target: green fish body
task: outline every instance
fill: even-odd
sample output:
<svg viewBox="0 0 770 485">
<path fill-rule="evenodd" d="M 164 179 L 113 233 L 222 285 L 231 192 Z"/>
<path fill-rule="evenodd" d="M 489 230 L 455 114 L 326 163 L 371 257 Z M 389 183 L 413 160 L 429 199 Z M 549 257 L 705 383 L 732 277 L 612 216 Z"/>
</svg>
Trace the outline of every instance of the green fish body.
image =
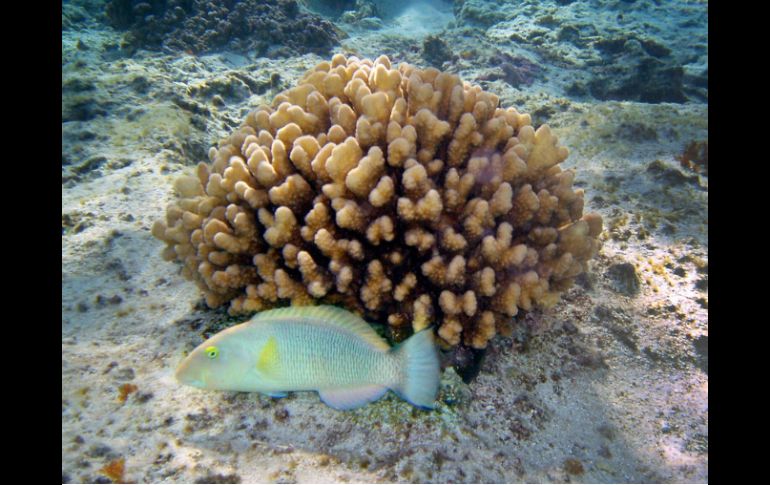
<svg viewBox="0 0 770 485">
<path fill-rule="evenodd" d="M 225 330 L 207 340 L 186 357 L 177 370 L 176 377 L 181 383 L 204 389 L 253 392 L 260 392 L 274 396 L 284 395 L 288 391 L 317 391 L 324 402 L 336 409 L 351 409 L 377 400 L 390 389 L 414 405 L 432 409 L 438 391 L 440 371 L 438 357 L 431 330 L 427 329 L 414 335 L 393 349 L 360 317 L 333 305 L 283 308 L 261 312 L 248 321 Z"/>
</svg>

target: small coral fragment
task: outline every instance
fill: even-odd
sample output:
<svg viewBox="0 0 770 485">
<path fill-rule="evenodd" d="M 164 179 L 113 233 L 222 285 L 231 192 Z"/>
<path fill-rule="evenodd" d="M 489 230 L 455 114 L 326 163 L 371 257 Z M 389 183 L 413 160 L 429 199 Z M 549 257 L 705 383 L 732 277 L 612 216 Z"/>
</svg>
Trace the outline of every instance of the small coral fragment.
<svg viewBox="0 0 770 485">
<path fill-rule="evenodd" d="M 128 395 L 138 390 L 138 387 L 135 385 L 130 383 L 126 383 L 119 386 L 118 402 L 124 403 L 127 399 Z"/>
<path fill-rule="evenodd" d="M 121 457 L 111 461 L 99 470 L 103 474 L 115 483 L 125 483 L 124 477 L 125 467 L 125 458 Z"/>
</svg>

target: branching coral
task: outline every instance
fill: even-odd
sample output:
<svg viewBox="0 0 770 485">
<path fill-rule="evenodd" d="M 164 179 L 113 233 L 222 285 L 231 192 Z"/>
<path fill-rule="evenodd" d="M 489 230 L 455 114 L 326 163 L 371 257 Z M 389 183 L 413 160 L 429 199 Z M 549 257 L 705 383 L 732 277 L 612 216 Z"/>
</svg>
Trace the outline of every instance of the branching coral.
<svg viewBox="0 0 770 485">
<path fill-rule="evenodd" d="M 168 208 L 166 221 L 156 223 L 152 234 L 168 243 L 164 256 L 184 263 L 184 275 L 198 282 L 211 308 L 229 303 L 231 313 L 251 312 L 283 304 L 307 304 L 321 300 L 345 306 L 389 325 L 393 336 L 402 336 L 435 323 L 443 344 L 483 348 L 496 333 L 509 331 L 513 315 L 536 307 L 553 305 L 598 249 L 602 222 L 598 214 L 583 215 L 583 191 L 573 189 L 574 172 L 558 167 L 568 153 L 546 125 L 534 130 L 529 115 L 498 107 L 498 97 L 433 68 L 422 70 L 405 63 L 394 69 L 385 55 L 373 61 L 339 54 L 306 74 L 297 86 L 278 95 L 270 106 L 261 106 L 248 115 L 243 126 L 210 151 L 210 164 L 199 163 L 196 176 L 177 180 L 178 201 Z"/>
</svg>

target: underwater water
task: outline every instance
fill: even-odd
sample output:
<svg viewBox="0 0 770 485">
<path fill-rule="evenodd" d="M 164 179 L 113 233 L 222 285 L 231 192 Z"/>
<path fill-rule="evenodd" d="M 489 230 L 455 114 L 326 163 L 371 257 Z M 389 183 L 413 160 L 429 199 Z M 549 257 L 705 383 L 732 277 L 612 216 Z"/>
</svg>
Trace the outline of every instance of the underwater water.
<svg viewBox="0 0 770 485">
<path fill-rule="evenodd" d="M 62 2 L 62 482 L 210 483 L 477 482 L 702 483 L 708 481 L 708 7 L 707 1 L 600 0 L 265 0 L 75 0 Z M 456 313 L 434 291 L 422 265 L 445 248 L 442 223 L 462 230 L 462 220 L 474 207 L 414 223 L 392 206 L 397 238 L 382 244 L 365 244 L 365 258 L 352 263 L 354 291 L 344 293 L 329 275 L 319 278 L 326 300 L 362 313 L 391 345 L 411 335 L 412 323 L 387 322 L 394 307 L 414 317 L 416 298 L 371 300 L 369 258 L 400 248 L 405 258 L 390 257 L 382 272 L 391 278 L 374 292 L 391 295 L 407 271 L 416 274 L 416 288 L 434 299 L 427 324 L 439 335 L 442 369 L 434 410 L 419 409 L 390 391 L 373 403 L 343 412 L 324 405 L 316 392 L 291 392 L 283 399 L 245 392 L 203 390 L 181 385 L 173 374 L 188 353 L 217 332 L 250 317 L 228 313 L 232 301 L 249 302 L 246 285 L 272 281 L 254 272 L 214 304 L 211 280 L 186 278 L 200 267 L 200 253 L 184 268 L 185 240 L 167 244 L 154 228 L 185 195 L 178 178 L 200 176 L 197 166 L 244 124 L 250 112 L 297 86 L 307 71 L 339 54 L 357 59 L 388 57 L 394 70 L 401 64 L 445 72 L 498 97 L 499 107 L 529 114 L 534 129 L 546 124 L 569 153 L 560 168 L 574 171 L 573 190 L 583 198 L 582 214 L 597 213 L 604 222 L 593 253 L 550 305 L 520 303 L 515 316 L 503 320 L 502 304 L 469 275 L 481 249 L 481 236 L 459 251 L 468 260 L 468 281 L 448 286 L 458 300 Z M 288 239 L 237 250 L 238 262 L 261 250 L 299 281 L 309 277 L 290 263 L 286 246 L 304 244 L 298 232 Z M 483 309 L 497 318 L 485 349 L 473 349 L 472 339 L 449 334 L 448 315 L 480 332 Z M 406 229 L 436 230 L 434 248 L 420 253 L 406 242 Z M 422 161 L 433 178 L 419 183 L 442 189 L 447 172 Z M 260 234 L 275 223 L 255 209 L 246 213 Z M 303 288 L 275 299 L 278 307 L 303 302 Z M 560 231 L 576 209 L 573 205 L 549 221 Z M 531 244 L 523 224 L 514 227 L 514 243 Z M 340 238 L 366 232 L 352 223 L 335 234 Z M 319 249 L 306 249 L 324 272 L 328 266 Z M 447 141 L 430 158 L 449 159 Z M 536 177 L 530 180 L 536 191 L 553 186 Z M 540 277 L 554 270 L 541 256 Z M 324 181 L 320 174 L 311 196 L 319 196 Z M 464 298 L 466 288 L 477 292 L 472 304 Z M 402 168 L 388 164 L 387 173 L 400 175 Z M 371 203 L 365 216 L 381 212 Z M 484 195 L 483 183 L 471 194 Z M 498 287 L 505 275 L 494 273 Z"/>
</svg>

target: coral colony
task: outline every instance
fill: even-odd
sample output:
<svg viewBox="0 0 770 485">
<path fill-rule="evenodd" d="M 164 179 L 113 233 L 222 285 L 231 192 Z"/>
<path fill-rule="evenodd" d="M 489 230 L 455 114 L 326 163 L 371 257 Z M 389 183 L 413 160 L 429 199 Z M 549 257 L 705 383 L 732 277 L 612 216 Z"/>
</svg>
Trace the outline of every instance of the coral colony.
<svg viewBox="0 0 770 485">
<path fill-rule="evenodd" d="M 163 257 L 184 263 L 184 275 L 199 284 L 210 308 L 228 304 L 231 314 L 245 314 L 278 306 L 332 303 L 388 325 L 391 338 L 396 341 L 435 323 L 440 343 L 445 347 L 461 344 L 482 349 L 495 334 L 511 332 L 512 318 L 521 310 L 554 305 L 598 249 L 603 219 L 596 213 L 583 214 L 583 191 L 573 189 L 574 172 L 559 167 L 569 154 L 546 125 L 534 129 L 529 115 L 498 107 L 499 97 L 432 67 L 422 70 L 403 62 L 395 69 L 385 55 L 373 61 L 339 54 L 306 73 L 297 86 L 277 95 L 270 106 L 260 106 L 248 115 L 243 125 L 209 152 L 210 163 L 199 163 L 196 175 L 183 177 L 175 183 L 180 198 L 168 208 L 165 222 L 156 222 L 152 234 L 168 243 Z"/>
</svg>

